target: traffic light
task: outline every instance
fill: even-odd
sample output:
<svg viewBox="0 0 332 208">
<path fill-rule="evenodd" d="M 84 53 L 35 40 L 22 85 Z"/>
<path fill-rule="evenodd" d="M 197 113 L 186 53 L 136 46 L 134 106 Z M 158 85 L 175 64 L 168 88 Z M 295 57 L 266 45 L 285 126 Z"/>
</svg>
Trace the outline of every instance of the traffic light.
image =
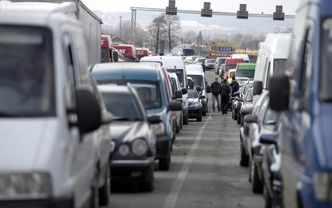
<svg viewBox="0 0 332 208">
<path fill-rule="evenodd" d="M 276 8 L 276 12 L 273 13 L 273 20 L 276 20 L 283 21 L 285 17 L 285 13 L 283 11 L 283 6 L 277 5 Z"/>
<path fill-rule="evenodd" d="M 175 7 L 175 0 L 169 0 L 169 5 L 170 6 L 166 7 L 166 15 L 177 15 L 177 7 Z"/>
<path fill-rule="evenodd" d="M 201 17 L 212 17 L 212 13 L 211 4 L 210 2 L 204 2 L 204 7 L 205 8 L 201 9 Z"/>
<path fill-rule="evenodd" d="M 241 10 L 237 11 L 237 18 L 240 19 L 248 19 L 248 12 L 246 8 L 247 5 L 245 4 L 240 4 L 240 9 Z"/>
</svg>

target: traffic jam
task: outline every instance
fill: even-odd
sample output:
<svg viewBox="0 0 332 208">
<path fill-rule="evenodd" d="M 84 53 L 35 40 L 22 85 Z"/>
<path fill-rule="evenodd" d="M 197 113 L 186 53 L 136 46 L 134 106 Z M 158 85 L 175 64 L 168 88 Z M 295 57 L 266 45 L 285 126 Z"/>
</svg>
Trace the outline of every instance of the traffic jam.
<svg viewBox="0 0 332 208">
<path fill-rule="evenodd" d="M 0 121 L 0 207 L 8 208 L 33 207 L 89 208 L 108 207 L 163 207 L 167 208 L 186 207 L 256 207 L 277 208 L 332 207 L 332 129 L 329 123 L 332 116 L 332 78 L 331 74 L 332 38 L 332 0 L 299 0 L 294 15 L 285 15 L 282 6 L 277 6 L 273 15 L 248 13 L 246 4 L 242 4 L 232 18 L 244 21 L 251 18 L 271 18 L 270 22 L 292 20 L 292 27 L 286 31 L 266 32 L 260 39 L 246 38 L 244 34 L 221 41 L 204 42 L 201 31 L 192 43 L 180 38 L 176 42 L 166 39 L 171 30 L 180 31 L 176 18 L 182 12 L 192 12 L 175 7 L 175 0 L 169 0 L 168 7 L 143 30 L 131 22 L 135 27 L 126 41 L 125 24 L 120 23 L 119 36 L 105 29 L 106 17 L 88 7 L 88 1 L 75 0 L 15 1 L 0 0 Z M 205 1 L 200 18 L 206 18 L 215 15 L 231 15 L 212 11 L 210 3 Z M 144 32 L 156 38 L 140 42 L 138 36 Z M 135 10 L 153 11 L 151 9 L 136 6 Z"/>
</svg>

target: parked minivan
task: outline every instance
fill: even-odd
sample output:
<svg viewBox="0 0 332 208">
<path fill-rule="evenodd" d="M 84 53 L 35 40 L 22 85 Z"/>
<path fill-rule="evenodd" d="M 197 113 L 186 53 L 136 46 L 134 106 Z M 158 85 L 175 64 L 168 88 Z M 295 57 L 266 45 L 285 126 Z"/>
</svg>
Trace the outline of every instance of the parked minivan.
<svg viewBox="0 0 332 208">
<path fill-rule="evenodd" d="M 0 207 L 88 207 L 98 207 L 98 181 L 96 175 L 98 170 L 95 163 L 94 140 L 97 129 L 101 126 L 102 118 L 101 110 L 96 97 L 92 92 L 92 87 L 89 80 L 87 57 L 87 49 L 81 25 L 78 21 L 65 15 L 54 12 L 46 12 L 12 11 L 0 11 L 0 96 L 3 98 L 0 103 L 0 119 L 1 139 L 2 143 L 0 153 Z"/>
<path fill-rule="evenodd" d="M 182 88 L 183 93 L 182 97 L 183 115 L 183 124 L 186 125 L 188 124 L 188 103 L 189 105 L 188 98 L 187 91 L 186 91 L 188 87 L 186 70 L 186 66 L 183 60 L 180 56 L 146 56 L 148 57 L 144 57 L 139 61 L 142 62 L 161 62 L 163 67 L 167 69 L 168 72 L 172 72 L 176 73 L 180 82 Z"/>
<path fill-rule="evenodd" d="M 272 109 L 283 112 L 281 116 L 280 127 L 280 136 L 278 141 L 280 146 L 281 158 L 282 193 L 283 207 L 332 207 L 332 197 L 331 193 L 332 187 L 332 139 L 331 141 L 332 130 L 331 126 L 332 116 L 331 56 L 332 30 L 332 1 L 328 0 L 307 0 L 301 2 L 296 15 L 294 31 L 292 38 L 290 50 L 286 67 L 287 73 L 283 75 L 275 76 L 270 79 L 270 105 Z"/>
<path fill-rule="evenodd" d="M 172 111 L 182 110 L 182 106 L 180 102 L 174 101 L 170 101 L 169 96 L 167 92 L 168 88 L 166 83 L 167 79 L 165 76 L 159 63 L 116 63 L 112 64 L 98 64 L 92 67 L 91 72 L 99 85 L 115 83 L 121 85 L 125 85 L 129 82 L 137 91 L 140 97 L 149 117 L 154 116 L 159 116 L 163 122 L 152 125 L 152 128 L 157 138 L 156 146 L 157 150 L 156 154 L 156 158 L 159 159 L 159 169 L 163 170 L 167 170 L 170 168 L 172 144 L 173 144 L 173 135 L 176 133 L 173 128 L 174 127 Z"/>
</svg>

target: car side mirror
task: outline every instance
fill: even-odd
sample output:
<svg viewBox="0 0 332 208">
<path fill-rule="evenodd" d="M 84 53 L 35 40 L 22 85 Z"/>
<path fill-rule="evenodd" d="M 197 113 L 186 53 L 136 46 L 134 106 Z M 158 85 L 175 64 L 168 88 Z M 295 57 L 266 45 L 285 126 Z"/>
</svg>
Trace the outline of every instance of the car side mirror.
<svg viewBox="0 0 332 208">
<path fill-rule="evenodd" d="M 77 125 L 81 134 L 84 134 L 93 131 L 97 129 L 101 126 L 102 122 L 101 110 L 99 104 L 95 95 L 90 91 L 86 89 L 77 89 L 76 92 L 76 99 L 77 107 L 76 105 L 77 121 Z"/>
<path fill-rule="evenodd" d="M 263 82 L 261 81 L 254 81 L 253 86 L 253 95 L 260 95 L 262 93 L 263 89 Z"/>
<path fill-rule="evenodd" d="M 285 111 L 289 109 L 290 88 L 290 82 L 289 78 L 285 75 L 276 75 L 278 76 L 273 76 L 270 78 L 269 87 L 270 92 L 269 95 L 270 99 L 269 104 L 270 108 L 275 111 Z"/>
<path fill-rule="evenodd" d="M 161 119 L 160 116 L 155 116 L 157 115 L 153 116 L 149 116 L 148 118 L 148 122 L 151 124 L 156 124 L 161 123 Z"/>
<path fill-rule="evenodd" d="M 176 91 L 173 98 L 175 99 L 182 98 L 182 91 Z"/>
<path fill-rule="evenodd" d="M 106 112 L 102 114 L 102 124 L 110 124 L 112 121 L 112 115 L 110 113 Z"/>
<path fill-rule="evenodd" d="M 278 134 L 262 134 L 260 137 L 259 142 L 262 144 L 270 145 L 272 144 L 276 145 L 277 144 L 277 140 L 276 140 L 278 136 Z"/>
<path fill-rule="evenodd" d="M 249 123 L 257 123 L 258 119 L 256 118 L 258 117 L 252 114 L 249 115 L 245 115 L 244 118 L 244 122 Z"/>
<path fill-rule="evenodd" d="M 186 88 L 182 88 L 182 90 L 181 88 L 182 94 L 187 94 L 188 90 Z"/>
<path fill-rule="evenodd" d="M 203 99 L 207 98 L 205 97 L 207 96 L 202 95 L 198 98 Z"/>
<path fill-rule="evenodd" d="M 173 101 L 169 103 L 168 108 L 169 111 L 181 111 L 182 109 L 182 104 L 180 102 L 176 101 Z"/>
<path fill-rule="evenodd" d="M 119 55 L 117 51 L 114 51 L 113 54 L 114 62 L 118 62 L 119 58 Z"/>
</svg>

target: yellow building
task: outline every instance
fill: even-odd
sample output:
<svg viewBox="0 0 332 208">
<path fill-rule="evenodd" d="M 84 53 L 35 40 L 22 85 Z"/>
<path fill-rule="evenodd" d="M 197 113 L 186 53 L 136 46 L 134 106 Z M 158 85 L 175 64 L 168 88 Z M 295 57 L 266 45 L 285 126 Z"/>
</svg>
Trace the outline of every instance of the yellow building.
<svg viewBox="0 0 332 208">
<path fill-rule="evenodd" d="M 208 46 L 209 50 L 214 51 L 230 52 L 235 51 L 238 47 L 238 43 L 236 42 L 220 41 L 218 42 L 214 42 Z M 230 49 L 231 47 L 231 51 L 225 51 Z"/>
</svg>

